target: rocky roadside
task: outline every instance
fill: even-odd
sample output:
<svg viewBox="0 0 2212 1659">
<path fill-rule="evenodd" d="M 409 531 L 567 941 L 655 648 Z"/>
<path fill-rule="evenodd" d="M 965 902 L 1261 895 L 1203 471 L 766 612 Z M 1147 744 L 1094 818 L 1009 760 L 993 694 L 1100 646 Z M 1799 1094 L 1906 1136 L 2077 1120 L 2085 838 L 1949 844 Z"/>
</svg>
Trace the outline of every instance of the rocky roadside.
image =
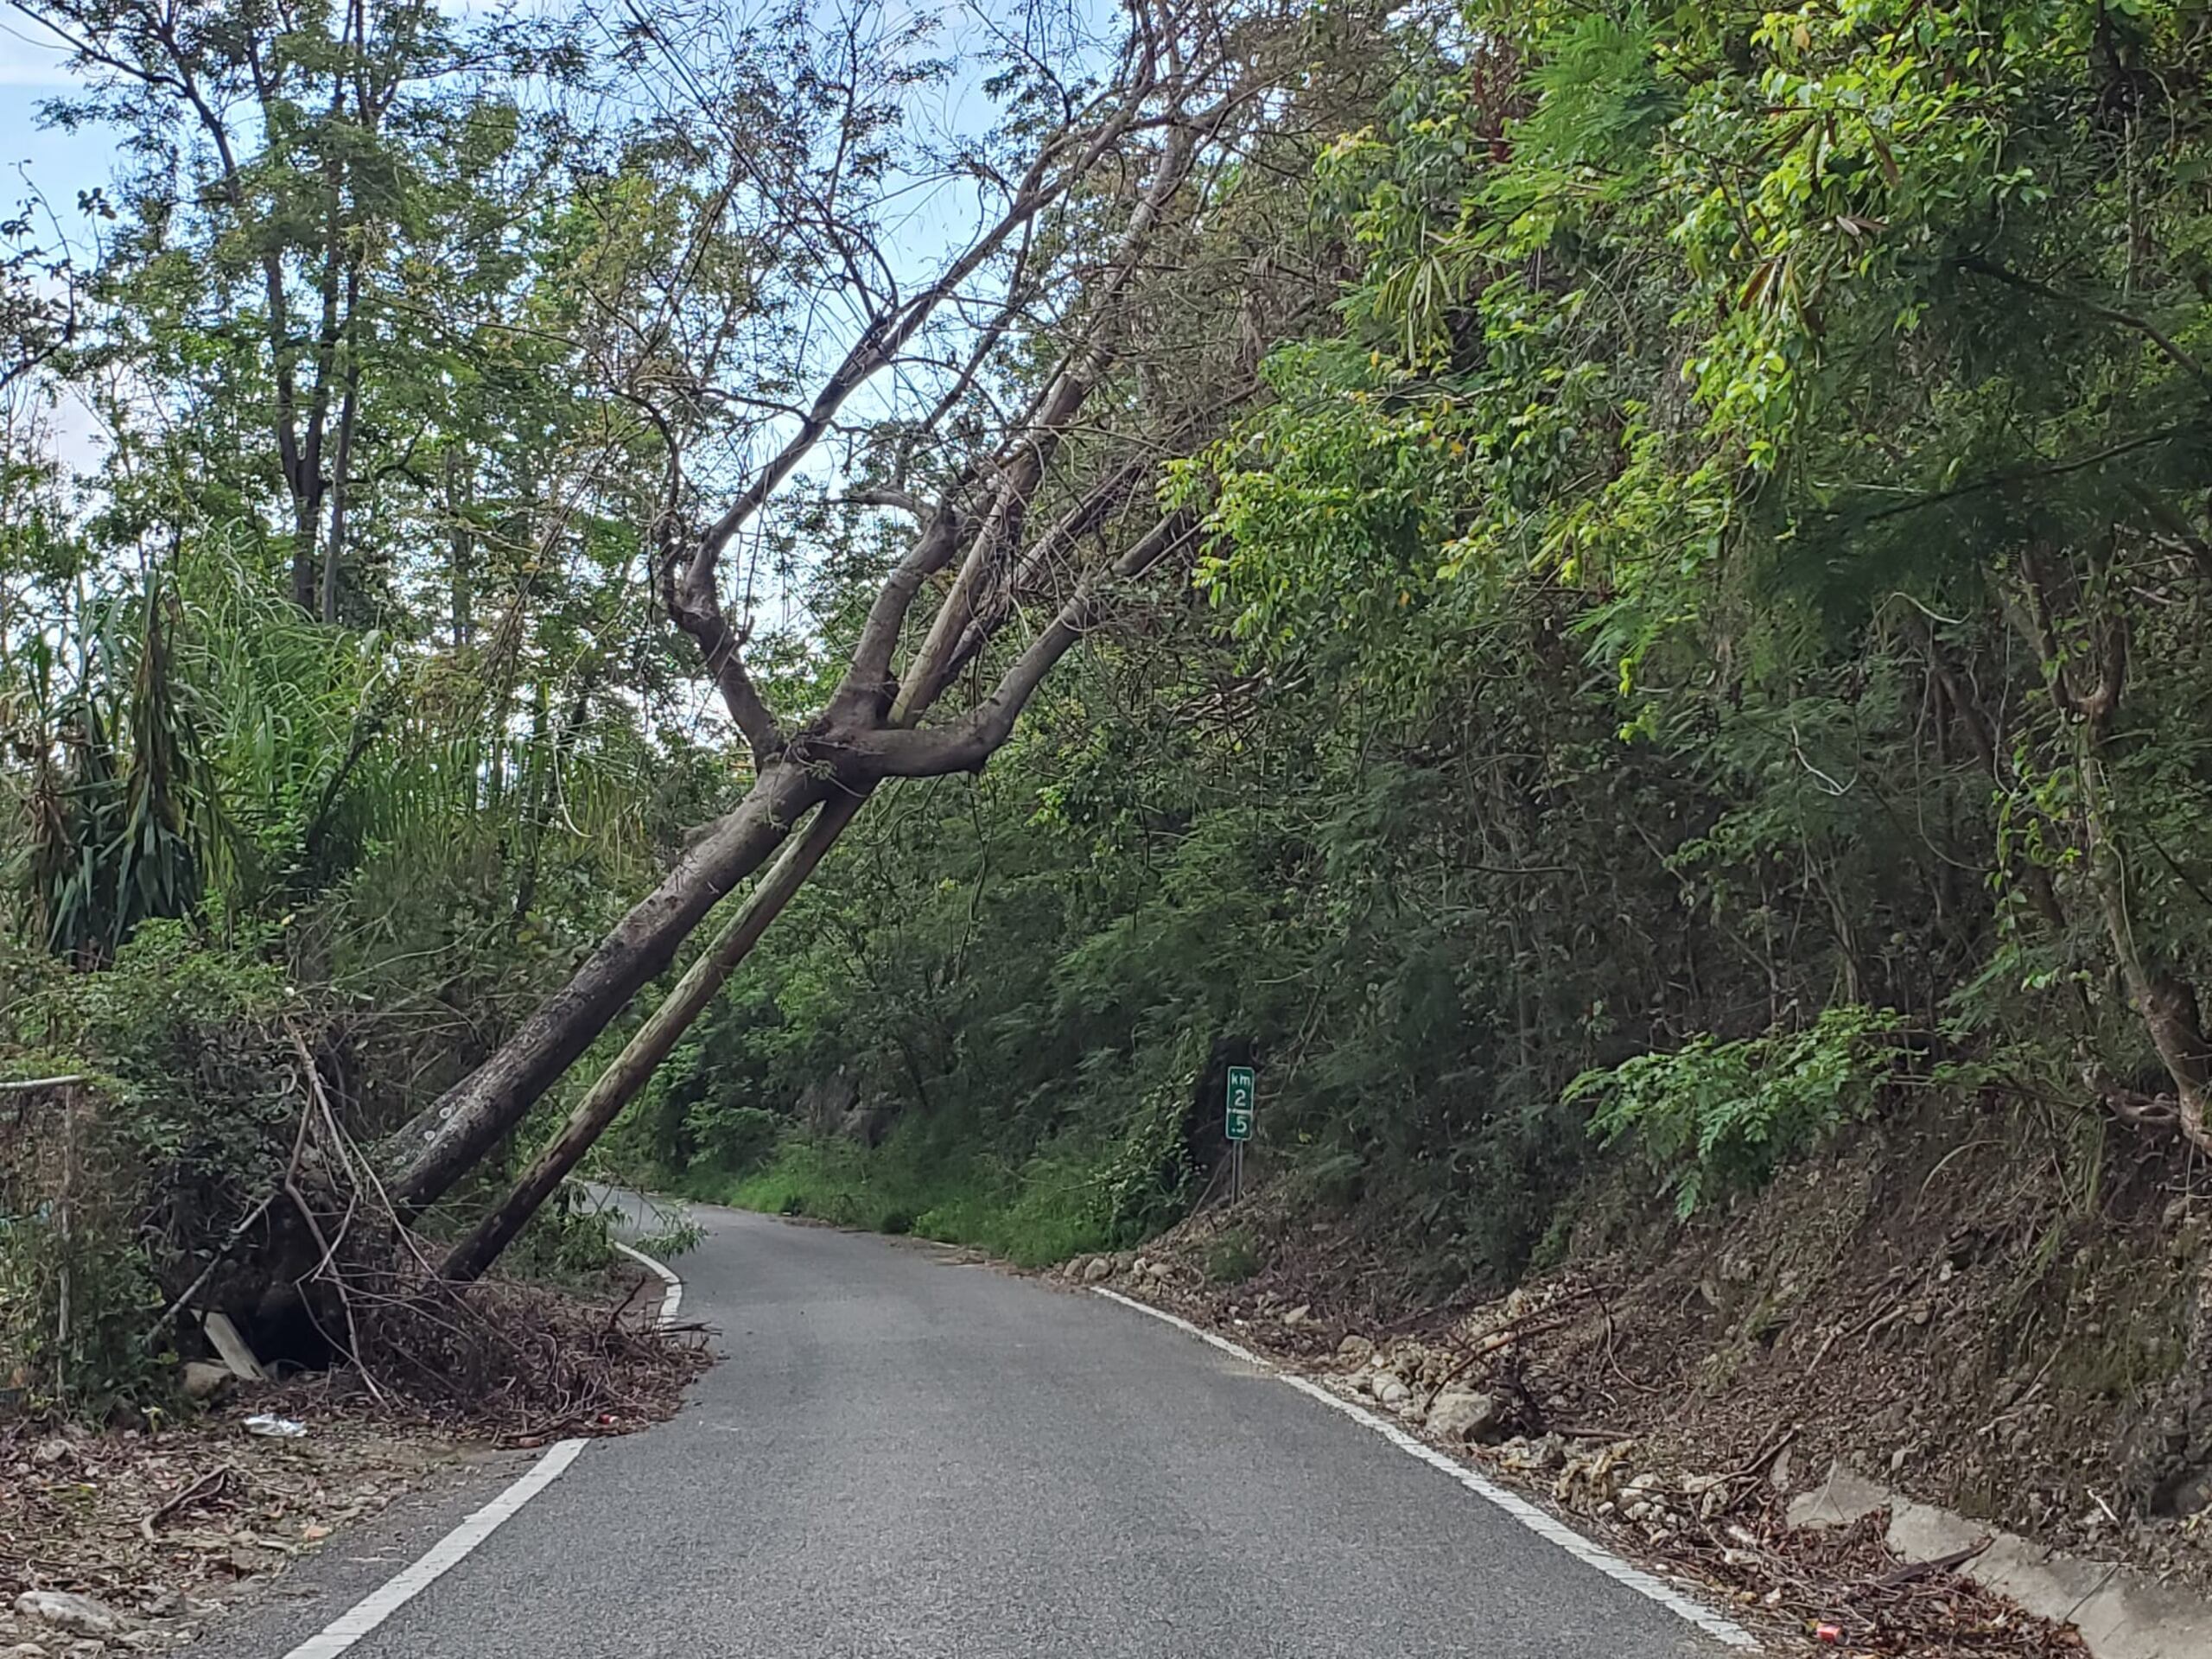
<svg viewBox="0 0 2212 1659">
<path fill-rule="evenodd" d="M 105 1428 L 57 1420 L 0 1419 L 0 1659 L 99 1659 L 184 1646 L 290 1566 L 398 1499 L 561 1437 L 625 1433 L 671 1415 L 709 1357 L 696 1335 L 658 1328 L 658 1285 L 626 1267 L 582 1293 L 489 1281 L 416 1318 L 393 1319 L 370 1371 L 347 1365 L 276 1383 L 241 1382 L 211 1362 L 188 1363 L 175 1412 L 150 1408 Z"/>
<path fill-rule="evenodd" d="M 493 1453 L 423 1423 L 404 1423 L 323 1382 L 266 1388 L 181 1425 L 93 1431 L 75 1424 L 0 1426 L 0 1659 L 81 1659 L 179 1647 L 345 1527 Z M 253 1433 L 246 1425 L 257 1417 L 297 1427 L 296 1436 Z"/>
<path fill-rule="evenodd" d="M 1357 1331 L 1278 1290 L 1224 1288 L 1171 1250 L 1077 1257 L 1052 1275 L 1071 1286 L 1110 1288 L 1216 1331 L 1364 1406 L 1558 1513 L 1586 1534 L 1675 1580 L 1768 1639 L 1771 1649 L 1904 1659 L 2080 1659 L 2083 1644 L 2073 1628 L 2034 1618 L 1958 1573 L 1959 1560 L 1904 1560 L 1886 1546 L 1882 1516 L 1824 1530 L 1791 1527 L 1784 1516 L 1788 1494 L 1801 1482 L 1786 1432 L 1733 1467 L 1700 1468 L 1684 1461 L 1678 1446 L 1637 1433 L 1634 1426 L 1561 1420 L 1531 1388 L 1524 1349 L 1565 1312 L 1566 1292 L 1555 1287 L 1503 1299 L 1488 1330 L 1443 1340 Z"/>
</svg>

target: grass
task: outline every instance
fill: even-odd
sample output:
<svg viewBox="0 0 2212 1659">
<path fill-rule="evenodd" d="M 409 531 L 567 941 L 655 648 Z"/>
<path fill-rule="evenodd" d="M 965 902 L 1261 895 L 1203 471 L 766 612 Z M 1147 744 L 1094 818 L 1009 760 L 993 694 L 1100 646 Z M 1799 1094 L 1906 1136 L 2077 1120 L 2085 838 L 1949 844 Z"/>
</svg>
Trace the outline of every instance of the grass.
<svg viewBox="0 0 2212 1659">
<path fill-rule="evenodd" d="M 1015 1167 L 975 1154 L 938 1151 L 918 1131 L 903 1127 L 873 1150 L 846 1141 L 785 1140 L 760 1167 L 740 1175 L 694 1174 L 686 1195 L 772 1214 L 809 1217 L 843 1225 L 979 1248 L 1024 1267 L 1043 1267 L 1082 1252 L 1109 1249 L 1113 1244 L 1097 1199 L 1096 1170 L 1084 1158 L 1046 1153 Z"/>
<path fill-rule="evenodd" d="M 1211 1243 L 1205 1250 L 1203 1265 L 1207 1281 L 1217 1285 L 1240 1284 L 1252 1277 L 1264 1263 L 1249 1235 L 1240 1228 L 1224 1232 Z"/>
</svg>

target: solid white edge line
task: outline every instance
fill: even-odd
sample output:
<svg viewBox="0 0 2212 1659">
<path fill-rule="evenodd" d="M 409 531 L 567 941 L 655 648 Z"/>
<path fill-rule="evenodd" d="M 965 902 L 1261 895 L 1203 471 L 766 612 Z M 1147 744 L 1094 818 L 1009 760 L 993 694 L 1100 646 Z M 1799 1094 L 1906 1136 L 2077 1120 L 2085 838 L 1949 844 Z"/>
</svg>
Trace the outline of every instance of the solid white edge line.
<svg viewBox="0 0 2212 1659">
<path fill-rule="evenodd" d="M 1757 1652 L 1760 1644 L 1739 1626 L 1567 1527 L 1554 1516 L 1382 1418 L 1305 1376 L 1284 1370 L 1255 1353 L 1176 1315 L 1103 1287 L 1092 1287 L 1096 1294 L 1164 1322 L 1252 1365 L 1380 1434 L 1393 1446 L 1434 1468 L 1575 1559 L 1652 1601 L 1730 1647 Z"/>
<path fill-rule="evenodd" d="M 556 1442 L 537 1462 L 490 1503 L 466 1518 L 420 1559 L 367 1596 L 314 1637 L 290 1650 L 284 1659 L 335 1659 L 382 1624 L 390 1617 L 461 1561 L 569 1466 L 588 1442 L 580 1438 Z"/>
<path fill-rule="evenodd" d="M 286 1655 L 284 1659 L 333 1659 L 346 1652 L 464 1558 L 568 1468 L 588 1442 L 582 1438 L 555 1443 L 534 1465 L 488 1504 L 467 1517 L 422 1557 L 316 1635 Z M 655 1321 L 664 1328 L 673 1325 L 681 1311 L 683 1281 L 667 1265 L 620 1241 L 610 1241 L 617 1250 L 642 1265 L 662 1281 L 665 1289 Z"/>
<path fill-rule="evenodd" d="M 610 1241 L 616 1250 L 634 1260 L 661 1279 L 665 1287 L 662 1302 L 657 1318 L 657 1323 L 663 1327 L 672 1325 L 679 1314 L 683 1294 L 683 1284 L 679 1276 L 665 1265 L 643 1252 L 619 1241 Z"/>
</svg>

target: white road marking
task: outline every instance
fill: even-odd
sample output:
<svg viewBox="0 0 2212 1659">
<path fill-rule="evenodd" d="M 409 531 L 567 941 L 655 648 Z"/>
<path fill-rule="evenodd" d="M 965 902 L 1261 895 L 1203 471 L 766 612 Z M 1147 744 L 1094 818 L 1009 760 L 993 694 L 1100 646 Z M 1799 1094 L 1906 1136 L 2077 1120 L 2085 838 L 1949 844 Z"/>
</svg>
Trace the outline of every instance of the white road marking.
<svg viewBox="0 0 2212 1659">
<path fill-rule="evenodd" d="M 1173 1314 L 1103 1287 L 1092 1287 L 1096 1294 L 1164 1322 L 1264 1371 L 1379 1433 L 1397 1448 L 1441 1471 L 1529 1529 L 1599 1572 L 1651 1600 L 1730 1647 L 1757 1652 L 1760 1644 L 1745 1630 L 1568 1528 L 1550 1515 L 1413 1436 L 1401 1427 L 1306 1377 L 1285 1370 L 1244 1347 Z"/>
<path fill-rule="evenodd" d="M 555 1443 L 534 1465 L 488 1504 L 469 1516 L 422 1557 L 310 1639 L 292 1649 L 285 1659 L 330 1659 L 345 1653 L 467 1555 L 569 1466 L 588 1442 L 580 1438 Z"/>
<path fill-rule="evenodd" d="M 683 1281 L 667 1266 L 632 1247 L 617 1241 L 610 1241 L 616 1250 L 637 1262 L 662 1280 L 665 1287 L 656 1322 L 664 1328 L 672 1325 L 679 1314 L 683 1294 Z"/>
<path fill-rule="evenodd" d="M 528 1471 L 488 1504 L 468 1516 L 423 1555 L 315 1636 L 290 1651 L 284 1659 L 333 1659 L 346 1651 L 462 1560 L 569 1467 L 588 1442 L 582 1438 L 558 1441 Z M 665 1288 L 656 1321 L 663 1328 L 671 1325 L 681 1312 L 683 1281 L 664 1264 L 627 1245 L 614 1241 L 614 1249 L 641 1264 L 662 1281 Z"/>
</svg>

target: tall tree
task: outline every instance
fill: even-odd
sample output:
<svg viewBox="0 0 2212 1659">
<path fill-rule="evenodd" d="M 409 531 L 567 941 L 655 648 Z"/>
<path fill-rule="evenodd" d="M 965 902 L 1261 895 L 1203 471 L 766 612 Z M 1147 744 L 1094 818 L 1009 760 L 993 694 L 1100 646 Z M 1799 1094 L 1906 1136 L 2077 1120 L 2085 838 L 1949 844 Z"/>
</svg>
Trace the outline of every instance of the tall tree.
<svg viewBox="0 0 2212 1659">
<path fill-rule="evenodd" d="M 723 352 L 728 317 L 709 311 L 684 402 L 767 404 L 763 457 L 719 481 L 696 469 L 687 426 L 641 391 L 668 444 L 668 485 L 653 538 L 661 602 L 691 642 L 752 755 L 754 783 L 494 1057 L 394 1138 L 392 1192 L 406 1206 L 429 1204 L 485 1154 L 675 953 L 713 906 L 768 860 L 809 811 L 866 796 L 885 782 L 979 769 L 1002 744 L 1045 676 L 1108 611 L 1114 589 L 1166 563 L 1190 542 L 1191 515 L 1153 505 L 1162 463 L 1204 436 L 1251 387 L 1234 373 L 1210 386 L 1136 374 L 1133 348 L 1165 360 L 1207 336 L 1234 335 L 1222 296 L 1163 326 L 1160 308 L 1190 306 L 1204 280 L 1189 254 L 1196 226 L 1232 181 L 1236 149 L 1268 120 L 1293 45 L 1273 19 L 1137 6 L 1090 86 L 1065 86 L 1039 70 L 1025 74 L 1014 130 L 1018 166 L 963 156 L 989 203 L 975 232 L 925 275 L 904 274 L 881 214 L 907 183 L 872 171 L 854 137 L 872 57 L 855 23 L 828 37 L 832 121 L 751 192 L 774 207 L 795 256 L 769 273 L 791 290 L 766 308 L 807 315 L 835 302 L 852 309 L 803 401 L 715 385 L 711 372 L 762 371 L 759 357 Z M 861 459 L 842 501 L 899 516 L 912 525 L 842 651 L 844 666 L 817 709 L 774 710 L 747 664 L 758 590 L 728 569 L 772 499 L 842 432 Z M 888 412 L 842 426 L 864 398 L 883 400 Z M 461 1266 L 479 1267 L 500 1242 L 487 1235 Z"/>
</svg>

